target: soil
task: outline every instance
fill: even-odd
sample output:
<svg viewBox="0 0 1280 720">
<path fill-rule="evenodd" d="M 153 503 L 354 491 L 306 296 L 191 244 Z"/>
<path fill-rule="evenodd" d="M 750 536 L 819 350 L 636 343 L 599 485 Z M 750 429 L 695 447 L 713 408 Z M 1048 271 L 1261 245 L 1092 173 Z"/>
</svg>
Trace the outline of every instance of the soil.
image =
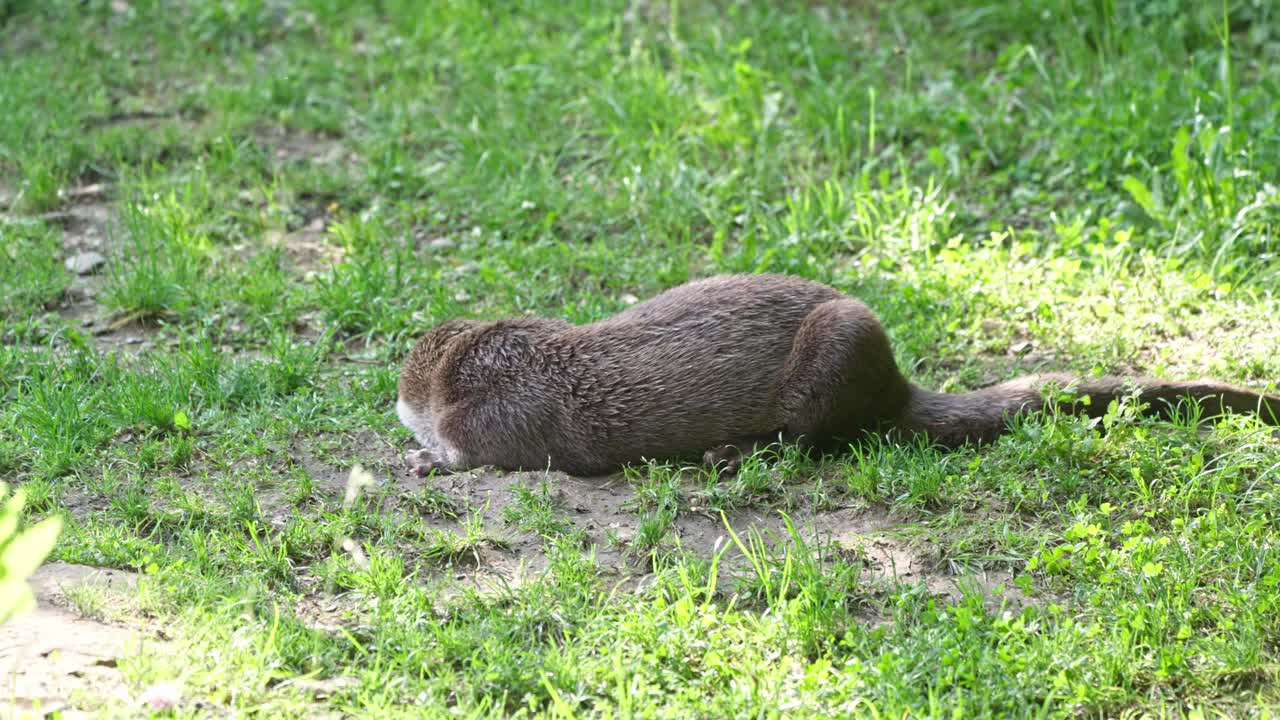
<svg viewBox="0 0 1280 720">
<path fill-rule="evenodd" d="M 137 576 L 129 572 L 62 563 L 49 563 L 40 568 L 30 580 L 38 608 L 0 627 L 0 665 L 7 690 L 0 702 L 0 714 L 45 716 L 60 710 L 63 718 L 90 717 L 83 709 L 95 705 L 94 699 L 123 694 L 127 691 L 117 660 L 146 646 L 149 652 L 163 643 L 145 621 L 126 614 L 136 592 Z M 113 615 L 128 618 L 119 622 L 87 617 L 69 598 L 69 593 L 88 584 Z"/>
<path fill-rule="evenodd" d="M 344 162 L 354 163 L 359 161 L 359 157 L 346 149 L 340 139 L 319 133 L 293 128 L 260 128 L 254 132 L 255 141 L 262 147 L 270 149 L 272 157 L 281 162 L 299 162 L 319 164 L 333 164 Z"/>
<path fill-rule="evenodd" d="M 445 600 L 467 590 L 496 594 L 536 578 L 548 568 L 545 539 L 507 524 L 503 512 L 513 501 L 516 486 L 535 488 L 546 482 L 560 516 L 585 534 L 586 546 L 595 548 L 595 558 L 610 585 L 638 586 L 651 575 L 650 557 L 629 546 L 643 515 L 635 510 L 636 492 L 621 475 L 582 479 L 557 472 L 506 472 L 483 469 L 450 475 L 421 478 L 403 475 L 400 450 L 385 439 L 364 432 L 355 445 L 374 478 L 373 495 L 379 511 L 420 516 L 429 528 L 463 534 L 462 522 L 478 511 L 487 535 L 496 538 L 465 557 L 449 562 L 419 558 L 414 548 L 406 548 L 406 559 L 417 567 L 420 581 L 442 584 Z M 939 562 L 939 550 L 927 541 L 902 537 L 895 530 L 901 522 L 883 507 L 849 506 L 823 511 L 801 508 L 787 513 L 799 534 L 810 547 L 824 546 L 861 561 L 868 582 L 923 584 L 930 593 L 944 599 L 958 600 L 966 589 L 981 591 L 991 607 L 998 607 L 1003 597 L 1017 606 L 1031 602 L 1011 585 L 1008 571 L 971 571 Z M 705 560 L 732 543 L 725 522 L 744 540 L 750 532 L 758 532 L 769 548 L 789 539 L 785 517 L 768 506 L 753 506 L 721 515 L 682 507 L 673 524 L 667 548 L 677 547 Z M 345 495 L 353 457 L 325 457 L 306 441 L 298 440 L 291 452 L 316 482 L 317 491 L 334 501 Z M 323 593 L 319 586 L 299 604 L 299 612 L 316 627 L 334 629 L 348 610 L 359 613 L 345 598 Z M 458 518 L 428 514 L 412 500 L 428 492 L 445 496 L 458 511 Z M 745 558 L 736 547 L 730 547 L 721 560 L 722 574 L 732 579 L 751 573 Z M 689 499 L 700 489 L 690 484 L 683 491 Z"/>
</svg>

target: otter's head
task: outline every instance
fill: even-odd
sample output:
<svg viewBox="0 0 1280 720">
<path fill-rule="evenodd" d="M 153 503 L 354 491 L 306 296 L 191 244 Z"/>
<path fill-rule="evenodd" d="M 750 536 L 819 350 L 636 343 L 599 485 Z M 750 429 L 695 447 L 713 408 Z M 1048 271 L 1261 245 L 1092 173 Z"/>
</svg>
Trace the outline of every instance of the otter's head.
<svg viewBox="0 0 1280 720">
<path fill-rule="evenodd" d="M 431 392 L 432 378 L 450 343 L 461 334 L 482 324 L 474 320 L 454 319 L 440 324 L 419 339 L 408 355 L 402 367 L 398 390 L 397 413 L 402 423 L 412 431 L 420 443 L 429 447 L 436 445 L 431 406 Z"/>
</svg>

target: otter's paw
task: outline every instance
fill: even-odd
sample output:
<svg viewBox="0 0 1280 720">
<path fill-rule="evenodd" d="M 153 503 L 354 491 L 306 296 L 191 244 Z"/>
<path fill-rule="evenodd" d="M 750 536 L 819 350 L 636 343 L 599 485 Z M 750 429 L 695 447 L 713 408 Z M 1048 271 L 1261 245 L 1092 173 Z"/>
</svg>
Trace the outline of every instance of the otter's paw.
<svg viewBox="0 0 1280 720">
<path fill-rule="evenodd" d="M 408 475 L 415 477 L 423 477 L 434 471 L 441 475 L 451 471 L 451 467 L 439 451 L 429 448 L 424 448 L 408 452 L 405 457 Z"/>
<path fill-rule="evenodd" d="M 742 463 L 742 451 L 734 445 L 726 445 L 706 451 L 703 456 L 703 463 L 717 468 L 724 474 L 732 475 L 736 473 Z"/>
</svg>

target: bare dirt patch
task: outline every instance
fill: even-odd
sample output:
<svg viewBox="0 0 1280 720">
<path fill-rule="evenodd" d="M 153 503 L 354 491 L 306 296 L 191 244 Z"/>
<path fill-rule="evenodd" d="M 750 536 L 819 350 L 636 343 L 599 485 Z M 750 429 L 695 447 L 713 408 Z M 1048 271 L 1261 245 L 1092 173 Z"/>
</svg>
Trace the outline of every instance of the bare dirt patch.
<svg viewBox="0 0 1280 720">
<path fill-rule="evenodd" d="M 613 573 L 628 574 L 631 568 L 625 546 L 640 519 L 628 508 L 636 493 L 619 477 L 583 479 L 557 473 L 510 473 L 490 471 L 478 471 L 433 478 L 399 478 L 395 486 L 402 498 L 431 489 L 442 491 L 464 515 L 478 511 L 488 532 L 503 539 L 507 544 L 486 552 L 482 562 L 455 575 L 456 579 L 482 587 L 496 580 L 508 584 L 516 584 L 544 570 L 547 565 L 543 539 L 531 532 L 521 531 L 507 522 L 503 514 L 514 501 L 514 490 L 520 486 L 535 488 L 546 482 L 560 514 L 565 520 L 586 533 L 586 544 L 595 546 L 599 564 Z M 444 521 L 437 523 L 444 529 L 460 528 L 460 523 Z"/>
<path fill-rule="evenodd" d="M 255 129 L 253 136 L 258 145 L 267 149 L 271 157 L 282 163 L 297 162 L 326 165 L 345 163 L 353 164 L 359 162 L 359 155 L 348 150 L 339 138 L 315 132 L 292 128 L 271 127 Z"/>
<path fill-rule="evenodd" d="M 129 572 L 52 562 L 39 569 L 30 581 L 37 599 L 37 609 L 0 627 L 0 662 L 8 692 L 4 693 L 0 708 L 17 713 L 35 713 L 42 716 L 62 709 L 62 717 L 87 717 L 82 711 L 100 699 L 124 693 L 124 679 L 118 667 L 119 658 L 160 642 L 141 620 L 124 621 L 136 592 L 137 576 Z M 96 609 L 91 615 L 116 617 L 115 622 L 85 615 L 84 609 L 91 604 Z"/>
<path fill-rule="evenodd" d="M 317 438 L 294 437 L 290 447 L 289 464 L 300 464 L 316 483 L 319 492 L 331 498 L 345 497 L 351 469 L 354 465 L 359 465 L 374 473 L 375 478 L 384 484 L 396 482 L 400 459 L 400 450 L 393 442 L 367 430 L 361 430 L 349 436 L 330 436 Z"/>
<path fill-rule="evenodd" d="M 1031 604 L 1033 600 L 1012 583 L 1013 574 L 1006 569 L 983 569 L 976 571 L 965 569 L 955 573 L 941 561 L 939 548 L 926 539 L 897 537 L 886 527 L 880 531 L 860 532 L 852 530 L 836 531 L 836 543 L 843 549 L 854 553 L 862 558 L 869 576 L 877 580 L 910 584 L 922 583 L 930 594 L 958 602 L 967 592 L 981 593 L 987 606 L 994 610 L 1006 599 L 1015 609 Z"/>
<path fill-rule="evenodd" d="M 139 102 L 135 99 L 122 99 L 118 104 L 123 105 L 127 103 L 132 106 L 137 106 L 130 109 L 119 109 L 111 113 L 86 119 L 86 124 L 92 128 L 128 128 L 135 127 L 147 130 L 157 130 L 174 124 L 181 119 L 178 112 L 152 109 L 138 106 Z"/>
<path fill-rule="evenodd" d="M 328 221 L 323 217 L 315 217 L 304 226 L 288 232 L 268 232 L 264 239 L 266 246 L 280 249 L 292 270 L 301 275 L 310 275 L 343 261 L 345 254 L 343 246 L 331 242 L 326 230 Z"/>
<path fill-rule="evenodd" d="M 57 310 L 60 317 L 76 326 L 93 344 L 98 351 L 105 353 L 115 351 L 134 354 L 154 349 L 161 341 L 159 337 L 161 325 L 130 315 L 117 316 L 106 313 L 96 301 L 97 292 L 73 286 L 67 292 Z"/>
<path fill-rule="evenodd" d="M 69 254 L 84 251 L 103 251 L 115 220 L 112 206 L 106 198 L 108 189 L 101 184 L 95 183 L 66 190 L 59 194 L 68 204 L 62 209 L 42 214 L 39 219 L 60 224 L 64 231 L 64 246 Z"/>
<path fill-rule="evenodd" d="M 652 570 L 649 553 L 635 549 L 633 541 L 646 513 L 638 508 L 636 490 L 620 475 L 584 479 L 557 472 L 507 472 L 483 470 L 423 478 L 405 476 L 401 470 L 400 447 L 372 435 L 359 444 L 374 459 L 375 479 L 380 488 L 379 511 L 419 516 L 430 530 L 465 535 L 464 522 L 479 517 L 486 535 L 496 541 L 481 543 L 463 558 L 429 558 L 421 546 L 405 547 L 405 555 L 424 581 L 441 583 L 448 588 L 494 592 L 519 585 L 541 575 L 548 567 L 548 540 L 509 522 L 518 487 L 541 491 L 544 483 L 560 518 L 584 535 L 584 548 L 594 548 L 595 558 L 607 577 L 624 586 L 642 583 Z M 1006 570 L 972 571 L 941 562 L 939 549 L 928 541 L 903 539 L 894 534 L 901 522 L 882 507 L 849 506 L 819 511 L 804 506 L 786 514 L 768 506 L 746 507 L 722 515 L 681 505 L 664 545 L 706 559 L 732 544 L 726 522 L 741 539 L 757 533 L 768 548 L 776 548 L 790 541 L 787 518 L 809 548 L 830 547 L 842 556 L 860 558 L 871 582 L 921 584 L 933 595 L 953 600 L 977 589 L 995 606 L 1000 598 L 1018 594 Z M 293 452 L 324 493 L 336 498 L 344 493 L 351 465 L 343 456 L 326 457 L 301 441 Z M 320 627 L 334 627 L 345 610 L 346 602 L 317 590 L 299 606 L 300 613 Z M 720 564 L 728 577 L 750 573 L 747 560 L 736 547 L 729 547 Z M 443 498 L 453 513 L 440 513 L 424 507 L 423 497 Z M 700 489 L 692 483 L 683 490 L 687 502 Z"/>
<path fill-rule="evenodd" d="M 65 191 L 60 195 L 69 202 L 65 208 L 39 216 L 43 221 L 59 223 L 63 231 L 63 258 L 72 280 L 59 312 L 65 317 L 83 321 L 97 316 L 95 299 L 102 287 L 102 274 L 105 269 L 109 240 L 116 226 L 116 217 L 113 207 L 106 198 L 107 189 L 99 184 L 93 184 Z M 82 268 L 71 267 L 75 260 L 95 255 L 103 260 Z"/>
<path fill-rule="evenodd" d="M 64 488 L 60 500 L 62 505 L 75 521 L 81 521 L 93 514 L 105 511 L 110 507 L 109 499 L 99 494 L 87 492 L 80 483 L 67 483 Z"/>
</svg>

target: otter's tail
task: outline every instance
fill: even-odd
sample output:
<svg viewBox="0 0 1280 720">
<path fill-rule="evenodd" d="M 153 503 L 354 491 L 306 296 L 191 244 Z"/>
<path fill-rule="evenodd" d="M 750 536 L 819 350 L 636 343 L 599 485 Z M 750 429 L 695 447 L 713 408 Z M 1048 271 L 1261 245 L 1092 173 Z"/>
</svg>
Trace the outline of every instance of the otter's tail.
<svg viewBox="0 0 1280 720">
<path fill-rule="evenodd" d="M 1092 417 L 1104 416 L 1111 401 L 1134 395 L 1146 405 L 1146 414 L 1168 417 L 1180 402 L 1189 398 L 1199 401 L 1205 419 L 1231 412 L 1256 414 L 1267 424 L 1280 425 L 1280 397 L 1226 384 L 1208 381 L 1174 382 L 1147 378 L 1105 377 L 1093 379 L 1077 379 L 1063 373 L 1024 377 L 972 392 L 951 394 L 932 392 L 912 386 L 908 403 L 897 424 L 903 430 L 913 434 L 924 434 L 937 443 L 951 447 L 970 442 L 989 442 L 1007 431 L 1011 419 L 1017 414 L 1041 409 L 1045 405 L 1044 390 L 1050 386 L 1072 392 L 1071 397 L 1058 403 L 1060 409 Z"/>
</svg>

